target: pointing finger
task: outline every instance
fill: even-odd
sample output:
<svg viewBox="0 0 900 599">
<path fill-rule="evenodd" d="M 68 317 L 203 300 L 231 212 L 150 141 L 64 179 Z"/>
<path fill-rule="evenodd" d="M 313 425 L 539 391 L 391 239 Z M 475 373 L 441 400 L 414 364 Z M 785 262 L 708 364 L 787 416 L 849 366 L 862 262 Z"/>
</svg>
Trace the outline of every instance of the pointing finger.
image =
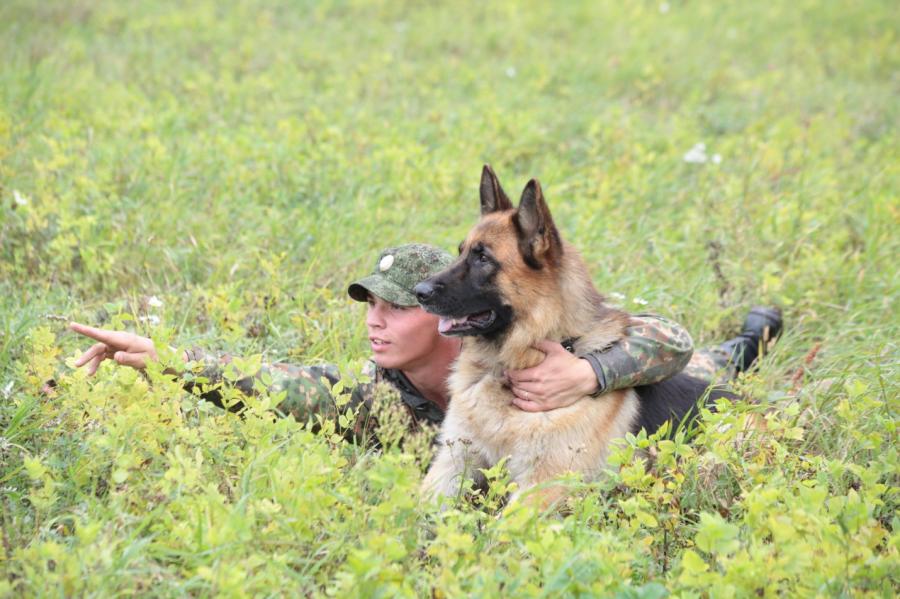
<svg viewBox="0 0 900 599">
<path fill-rule="evenodd" d="M 70 330 L 114 347 L 127 347 L 131 342 L 133 336 L 129 333 L 115 331 L 111 331 L 92 327 L 73 322 L 69 324 Z"/>
</svg>

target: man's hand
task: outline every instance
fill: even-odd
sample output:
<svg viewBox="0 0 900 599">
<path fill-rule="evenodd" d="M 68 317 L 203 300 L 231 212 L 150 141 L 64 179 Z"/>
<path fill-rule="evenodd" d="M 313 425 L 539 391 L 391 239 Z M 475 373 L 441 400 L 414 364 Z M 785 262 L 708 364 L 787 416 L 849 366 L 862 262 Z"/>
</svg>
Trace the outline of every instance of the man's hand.
<svg viewBox="0 0 900 599">
<path fill-rule="evenodd" d="M 544 360 L 536 366 L 521 370 L 509 370 L 506 374 L 515 397 L 512 403 L 524 411 L 533 412 L 547 411 L 571 405 L 579 399 L 596 391 L 598 386 L 596 375 L 588 362 L 569 353 L 560 343 L 544 340 L 533 347 L 545 354 Z"/>
<path fill-rule="evenodd" d="M 130 333 L 104 330 L 72 322 L 69 326 L 70 330 L 98 341 L 75 361 L 76 368 L 88 364 L 88 376 L 93 375 L 97 370 L 104 359 L 111 359 L 119 364 L 128 366 L 138 369 L 144 369 L 148 359 L 157 361 L 158 357 L 152 339 Z"/>
</svg>

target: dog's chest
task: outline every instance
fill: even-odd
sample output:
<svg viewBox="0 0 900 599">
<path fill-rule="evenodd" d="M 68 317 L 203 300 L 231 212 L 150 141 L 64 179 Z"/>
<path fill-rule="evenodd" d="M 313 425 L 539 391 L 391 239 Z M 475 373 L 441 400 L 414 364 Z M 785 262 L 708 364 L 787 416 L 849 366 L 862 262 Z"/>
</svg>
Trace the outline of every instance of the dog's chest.
<svg viewBox="0 0 900 599">
<path fill-rule="evenodd" d="M 456 387 L 442 428 L 442 439 L 446 442 L 462 442 L 470 445 L 469 449 L 483 456 L 492 464 L 507 456 L 519 455 L 544 445 L 543 438 L 559 426 L 558 420 L 570 409 L 564 409 L 551 412 L 533 413 L 522 411 L 512 403 L 514 396 L 510 389 L 504 385 L 504 381 L 494 376 L 486 375 L 464 388 Z"/>
<path fill-rule="evenodd" d="M 481 429 L 480 423 L 487 421 L 495 422 L 500 418 L 508 417 L 514 407 L 512 403 L 514 396 L 512 392 L 501 379 L 490 373 L 474 381 L 458 381 L 451 380 L 452 392 L 452 399 L 448 411 L 448 415 L 456 414 L 462 417 L 475 428 Z"/>
<path fill-rule="evenodd" d="M 464 378 L 458 374 L 451 379 L 452 398 L 444 423 L 444 436 L 448 441 L 463 438 L 478 442 L 480 446 L 490 445 L 502 438 L 505 430 L 520 412 L 512 403 L 514 396 L 509 388 L 504 385 L 502 380 L 491 374 L 486 374 L 479 378 Z"/>
</svg>

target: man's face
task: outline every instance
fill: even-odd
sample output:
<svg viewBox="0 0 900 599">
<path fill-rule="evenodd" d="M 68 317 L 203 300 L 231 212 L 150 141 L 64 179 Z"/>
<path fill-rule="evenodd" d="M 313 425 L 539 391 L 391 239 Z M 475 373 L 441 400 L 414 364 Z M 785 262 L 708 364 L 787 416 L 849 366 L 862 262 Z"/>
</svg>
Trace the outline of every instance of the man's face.
<svg viewBox="0 0 900 599">
<path fill-rule="evenodd" d="M 368 297 L 368 306 L 366 322 L 374 363 L 384 368 L 410 370 L 421 366 L 428 361 L 441 339 L 438 329 L 438 317 L 428 313 L 418 306 L 409 307 L 392 304 L 370 293 Z"/>
</svg>

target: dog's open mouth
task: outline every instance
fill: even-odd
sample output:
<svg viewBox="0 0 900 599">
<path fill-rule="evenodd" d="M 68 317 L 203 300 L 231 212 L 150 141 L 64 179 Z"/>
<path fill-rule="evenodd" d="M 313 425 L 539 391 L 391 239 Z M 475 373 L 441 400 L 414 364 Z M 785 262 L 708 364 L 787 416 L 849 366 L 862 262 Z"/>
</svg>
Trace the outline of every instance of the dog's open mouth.
<svg viewBox="0 0 900 599">
<path fill-rule="evenodd" d="M 493 310 L 486 311 L 472 314 L 459 318 L 455 318 L 441 317 L 438 326 L 440 333 L 444 335 L 460 335 L 476 333 L 486 330 L 494 324 L 497 316 Z"/>
</svg>

